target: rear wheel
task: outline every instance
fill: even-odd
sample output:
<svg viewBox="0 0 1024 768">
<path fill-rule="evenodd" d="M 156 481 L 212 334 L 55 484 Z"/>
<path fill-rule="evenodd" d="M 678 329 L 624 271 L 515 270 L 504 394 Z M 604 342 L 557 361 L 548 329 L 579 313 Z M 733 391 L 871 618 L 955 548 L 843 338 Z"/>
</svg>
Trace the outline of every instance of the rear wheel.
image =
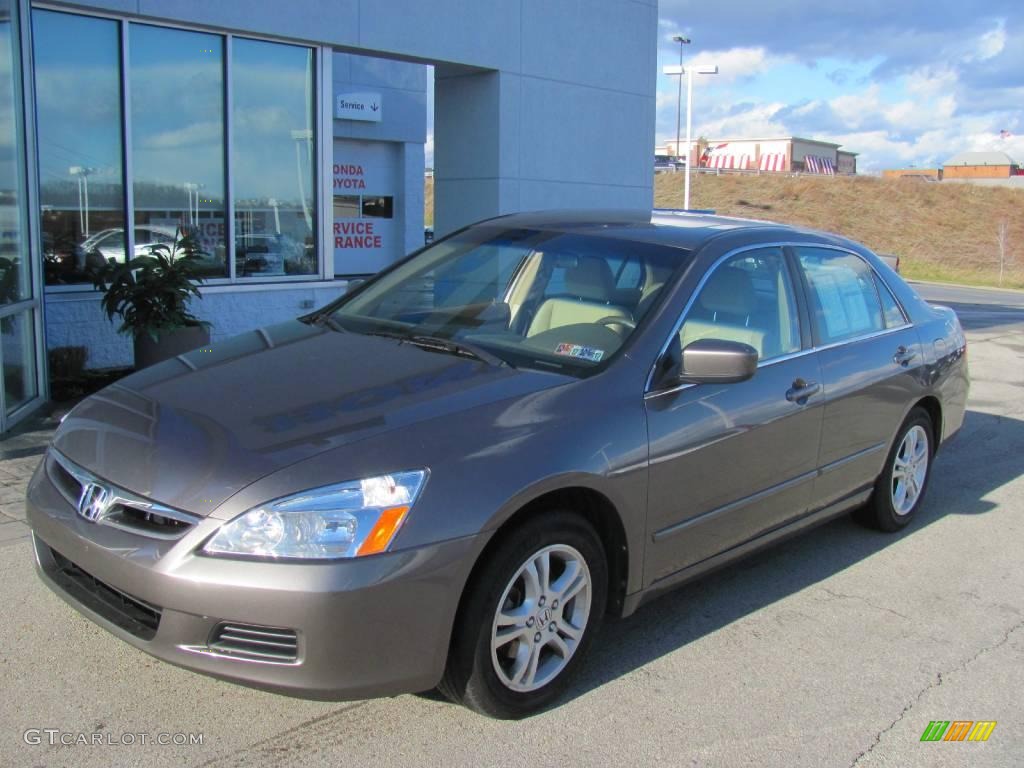
<svg viewBox="0 0 1024 768">
<path fill-rule="evenodd" d="M 499 718 L 517 718 L 531 714 L 550 704 L 564 691 L 601 623 L 607 599 L 607 566 L 601 541 L 591 526 L 579 516 L 566 512 L 552 512 L 531 520 L 508 535 L 480 569 L 474 572 L 454 634 L 446 672 L 440 687 L 448 697 L 480 713 Z"/>
<path fill-rule="evenodd" d="M 872 497 L 866 505 L 855 513 L 856 519 L 863 524 L 889 532 L 899 530 L 906 526 L 922 503 L 930 476 L 932 461 L 934 456 L 933 427 L 929 414 L 923 408 L 915 408 L 910 413 L 900 429 L 882 472 L 876 482 Z"/>
</svg>

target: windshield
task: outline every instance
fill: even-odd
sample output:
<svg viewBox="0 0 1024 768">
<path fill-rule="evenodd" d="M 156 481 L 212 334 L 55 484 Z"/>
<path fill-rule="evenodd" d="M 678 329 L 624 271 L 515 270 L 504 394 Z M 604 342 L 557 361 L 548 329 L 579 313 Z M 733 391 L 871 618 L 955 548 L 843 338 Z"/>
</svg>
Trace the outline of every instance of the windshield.
<svg viewBox="0 0 1024 768">
<path fill-rule="evenodd" d="M 394 336 L 422 343 L 443 341 L 442 349 L 480 358 L 496 358 L 510 365 L 585 375 L 603 367 L 628 339 L 689 253 L 680 249 L 598 236 L 478 225 L 441 241 L 368 284 L 330 309 L 329 324 L 337 330 Z"/>
</svg>

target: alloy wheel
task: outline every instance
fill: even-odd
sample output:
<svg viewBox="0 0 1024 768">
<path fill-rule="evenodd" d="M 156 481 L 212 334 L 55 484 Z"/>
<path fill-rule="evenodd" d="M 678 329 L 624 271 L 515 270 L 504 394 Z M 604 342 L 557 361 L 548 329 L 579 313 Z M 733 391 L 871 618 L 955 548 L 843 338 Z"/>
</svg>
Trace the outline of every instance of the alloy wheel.
<svg viewBox="0 0 1024 768">
<path fill-rule="evenodd" d="M 907 431 L 895 456 L 892 474 L 891 496 L 893 509 L 900 516 L 910 514 L 922 493 L 928 469 L 930 455 L 928 434 L 919 423 Z"/>
<path fill-rule="evenodd" d="M 494 670 L 502 684 L 513 691 L 526 692 L 537 690 L 554 680 L 564 669 L 575 652 L 585 632 L 590 615 L 592 592 L 590 571 L 583 556 L 573 547 L 559 544 L 546 547 L 529 557 L 520 567 L 505 588 L 494 616 L 491 634 L 491 656 Z"/>
</svg>

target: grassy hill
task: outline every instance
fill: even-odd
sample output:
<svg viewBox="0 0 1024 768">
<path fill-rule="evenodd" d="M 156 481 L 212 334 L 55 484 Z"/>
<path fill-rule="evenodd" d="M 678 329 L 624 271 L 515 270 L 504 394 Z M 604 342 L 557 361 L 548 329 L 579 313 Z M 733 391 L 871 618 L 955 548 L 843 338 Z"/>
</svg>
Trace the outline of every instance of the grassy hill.
<svg viewBox="0 0 1024 768">
<path fill-rule="evenodd" d="M 720 214 L 796 224 L 838 233 L 862 242 L 877 252 L 899 254 L 904 275 L 911 278 L 991 285 L 999 284 L 1000 247 L 999 242 L 1000 224 L 1006 223 L 1006 257 L 1002 286 L 1024 288 L 1024 190 L 866 177 L 796 177 L 773 175 L 754 176 L 697 174 L 692 178 L 691 207 L 713 209 Z M 655 207 L 682 208 L 683 174 L 658 174 L 655 179 Z M 427 179 L 427 222 L 433 221 L 433 183 Z"/>
</svg>

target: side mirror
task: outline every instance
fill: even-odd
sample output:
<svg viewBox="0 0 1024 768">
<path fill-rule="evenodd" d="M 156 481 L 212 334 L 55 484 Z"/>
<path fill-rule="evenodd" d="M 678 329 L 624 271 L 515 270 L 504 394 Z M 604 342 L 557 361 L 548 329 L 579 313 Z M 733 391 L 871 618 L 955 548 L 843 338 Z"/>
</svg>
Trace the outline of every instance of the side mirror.
<svg viewBox="0 0 1024 768">
<path fill-rule="evenodd" d="M 735 383 L 749 380 L 757 371 L 758 353 L 752 346 L 738 342 L 719 339 L 707 338 L 692 342 L 682 350 L 680 381 L 687 383 Z"/>
<path fill-rule="evenodd" d="M 361 286 L 366 282 L 366 278 L 352 278 L 347 281 L 346 288 L 346 293 L 352 292 Z"/>
</svg>

